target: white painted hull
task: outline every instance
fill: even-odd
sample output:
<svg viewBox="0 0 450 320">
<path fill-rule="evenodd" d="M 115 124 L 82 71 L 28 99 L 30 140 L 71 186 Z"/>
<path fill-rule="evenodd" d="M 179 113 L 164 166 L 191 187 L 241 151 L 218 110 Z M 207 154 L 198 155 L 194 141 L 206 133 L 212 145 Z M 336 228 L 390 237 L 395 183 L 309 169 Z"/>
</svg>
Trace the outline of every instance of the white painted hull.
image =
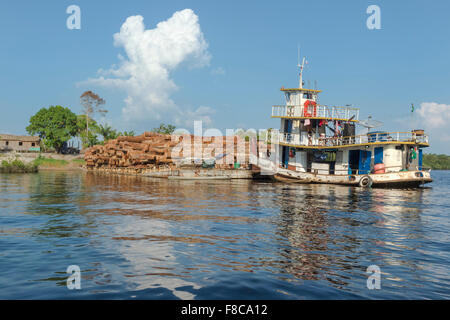
<svg viewBox="0 0 450 320">
<path fill-rule="evenodd" d="M 287 169 L 279 168 L 274 176 L 275 179 L 283 182 L 304 183 L 314 183 L 333 184 L 352 185 L 368 187 L 418 187 L 426 183 L 432 182 L 430 172 L 426 171 L 412 171 L 392 172 L 380 174 L 356 175 L 340 175 L 320 174 L 316 174 L 308 172 L 299 172 Z M 368 181 L 370 182 L 368 184 L 364 183 Z"/>
</svg>

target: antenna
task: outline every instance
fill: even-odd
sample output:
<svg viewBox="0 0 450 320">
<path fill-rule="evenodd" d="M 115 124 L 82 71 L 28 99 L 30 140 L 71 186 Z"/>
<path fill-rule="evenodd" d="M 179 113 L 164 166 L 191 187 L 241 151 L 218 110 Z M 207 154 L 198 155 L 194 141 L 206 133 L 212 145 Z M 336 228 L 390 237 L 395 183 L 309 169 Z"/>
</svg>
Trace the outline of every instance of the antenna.
<svg viewBox="0 0 450 320">
<path fill-rule="evenodd" d="M 369 116 L 367 120 L 361 120 L 360 119 L 359 124 L 367 128 L 368 129 L 368 133 L 371 129 L 375 128 L 380 127 L 383 125 L 383 122 L 375 120 L 372 119 L 372 116 Z"/>
<path fill-rule="evenodd" d="M 300 89 L 303 88 L 303 83 L 302 76 L 303 70 L 306 60 L 306 59 L 304 56 L 301 65 L 300 64 L 300 47 L 298 46 L 298 66 L 300 70 L 299 77 L 299 87 Z"/>
<path fill-rule="evenodd" d="M 299 88 L 303 88 L 303 82 L 302 78 L 303 70 L 305 62 L 305 56 L 302 61 L 302 63 L 300 67 L 300 78 L 299 80 L 300 84 Z"/>
<path fill-rule="evenodd" d="M 298 44 L 298 62 L 297 66 L 299 69 L 299 88 L 302 88 L 302 66 L 300 64 L 300 47 Z"/>
</svg>

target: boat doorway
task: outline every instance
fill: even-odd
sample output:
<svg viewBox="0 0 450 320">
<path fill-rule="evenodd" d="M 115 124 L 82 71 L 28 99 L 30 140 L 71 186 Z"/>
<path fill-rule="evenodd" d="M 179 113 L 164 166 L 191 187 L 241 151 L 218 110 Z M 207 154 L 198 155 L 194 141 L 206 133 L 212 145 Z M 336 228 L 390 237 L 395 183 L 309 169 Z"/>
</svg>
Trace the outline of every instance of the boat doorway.
<svg viewBox="0 0 450 320">
<path fill-rule="evenodd" d="M 360 149 L 359 164 L 359 174 L 369 174 L 371 170 L 371 151 L 361 150 Z"/>
<path fill-rule="evenodd" d="M 384 148 L 382 147 L 376 147 L 374 150 L 374 165 L 383 163 L 383 152 Z"/>
<path fill-rule="evenodd" d="M 349 153 L 349 174 L 369 174 L 371 169 L 371 151 L 361 150 L 350 150 Z"/>
<path fill-rule="evenodd" d="M 359 158 L 360 154 L 359 150 L 350 150 L 349 153 L 349 174 L 356 174 L 358 173 L 359 165 Z"/>
</svg>

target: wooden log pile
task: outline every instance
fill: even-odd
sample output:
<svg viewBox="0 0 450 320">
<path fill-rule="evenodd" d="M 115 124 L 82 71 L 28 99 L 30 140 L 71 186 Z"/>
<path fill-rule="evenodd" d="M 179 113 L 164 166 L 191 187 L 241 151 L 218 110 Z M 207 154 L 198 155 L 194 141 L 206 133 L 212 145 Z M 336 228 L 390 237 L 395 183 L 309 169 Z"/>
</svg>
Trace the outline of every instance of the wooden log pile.
<svg viewBox="0 0 450 320">
<path fill-rule="evenodd" d="M 163 166 L 173 168 L 192 159 L 209 159 L 214 158 L 222 154 L 226 154 L 226 156 L 216 161 L 216 168 L 231 168 L 235 162 L 239 162 L 243 168 L 249 163 L 249 143 L 237 136 L 227 137 L 194 137 L 193 135 L 175 136 L 154 133 L 152 132 L 145 132 L 144 134 L 135 137 L 121 136 L 116 139 L 107 141 L 104 145 L 96 145 L 86 150 L 85 155 L 86 166 L 89 168 L 98 168 L 102 167 L 115 168 L 134 168 L 138 169 L 151 168 L 157 168 Z"/>
</svg>

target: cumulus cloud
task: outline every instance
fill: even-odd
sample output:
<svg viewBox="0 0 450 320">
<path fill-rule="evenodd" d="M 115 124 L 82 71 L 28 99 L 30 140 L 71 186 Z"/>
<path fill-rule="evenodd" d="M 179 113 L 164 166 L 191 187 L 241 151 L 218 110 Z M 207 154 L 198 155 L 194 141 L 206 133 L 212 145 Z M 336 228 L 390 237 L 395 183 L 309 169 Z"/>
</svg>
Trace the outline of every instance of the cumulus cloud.
<svg viewBox="0 0 450 320">
<path fill-rule="evenodd" d="M 420 124 L 418 125 L 423 125 L 424 129 L 426 129 L 436 138 L 443 141 L 450 141 L 450 105 L 443 104 L 439 104 L 434 102 L 425 102 L 421 104 L 419 109 L 417 109 L 417 113 L 420 118 Z"/>
<path fill-rule="evenodd" d="M 210 60 L 207 43 L 202 33 L 197 15 L 189 8 L 175 13 L 168 20 L 158 23 L 155 29 L 145 29 L 144 18 L 140 15 L 128 17 L 118 33 L 114 34 L 114 45 L 124 49 L 126 57 L 120 56 L 118 66 L 113 66 L 108 70 L 99 70 L 99 77 L 86 81 L 91 84 L 121 89 L 126 92 L 125 106 L 122 110 L 124 119 L 128 121 L 139 122 L 150 120 L 156 121 L 165 120 L 174 121 L 176 125 L 192 125 L 192 120 L 203 120 L 211 124 L 210 116 L 214 111 L 208 107 L 200 107 L 195 110 L 183 109 L 171 99 L 171 94 L 178 88 L 169 74 L 183 63 L 191 67 L 199 67 L 208 65 Z"/>
</svg>

